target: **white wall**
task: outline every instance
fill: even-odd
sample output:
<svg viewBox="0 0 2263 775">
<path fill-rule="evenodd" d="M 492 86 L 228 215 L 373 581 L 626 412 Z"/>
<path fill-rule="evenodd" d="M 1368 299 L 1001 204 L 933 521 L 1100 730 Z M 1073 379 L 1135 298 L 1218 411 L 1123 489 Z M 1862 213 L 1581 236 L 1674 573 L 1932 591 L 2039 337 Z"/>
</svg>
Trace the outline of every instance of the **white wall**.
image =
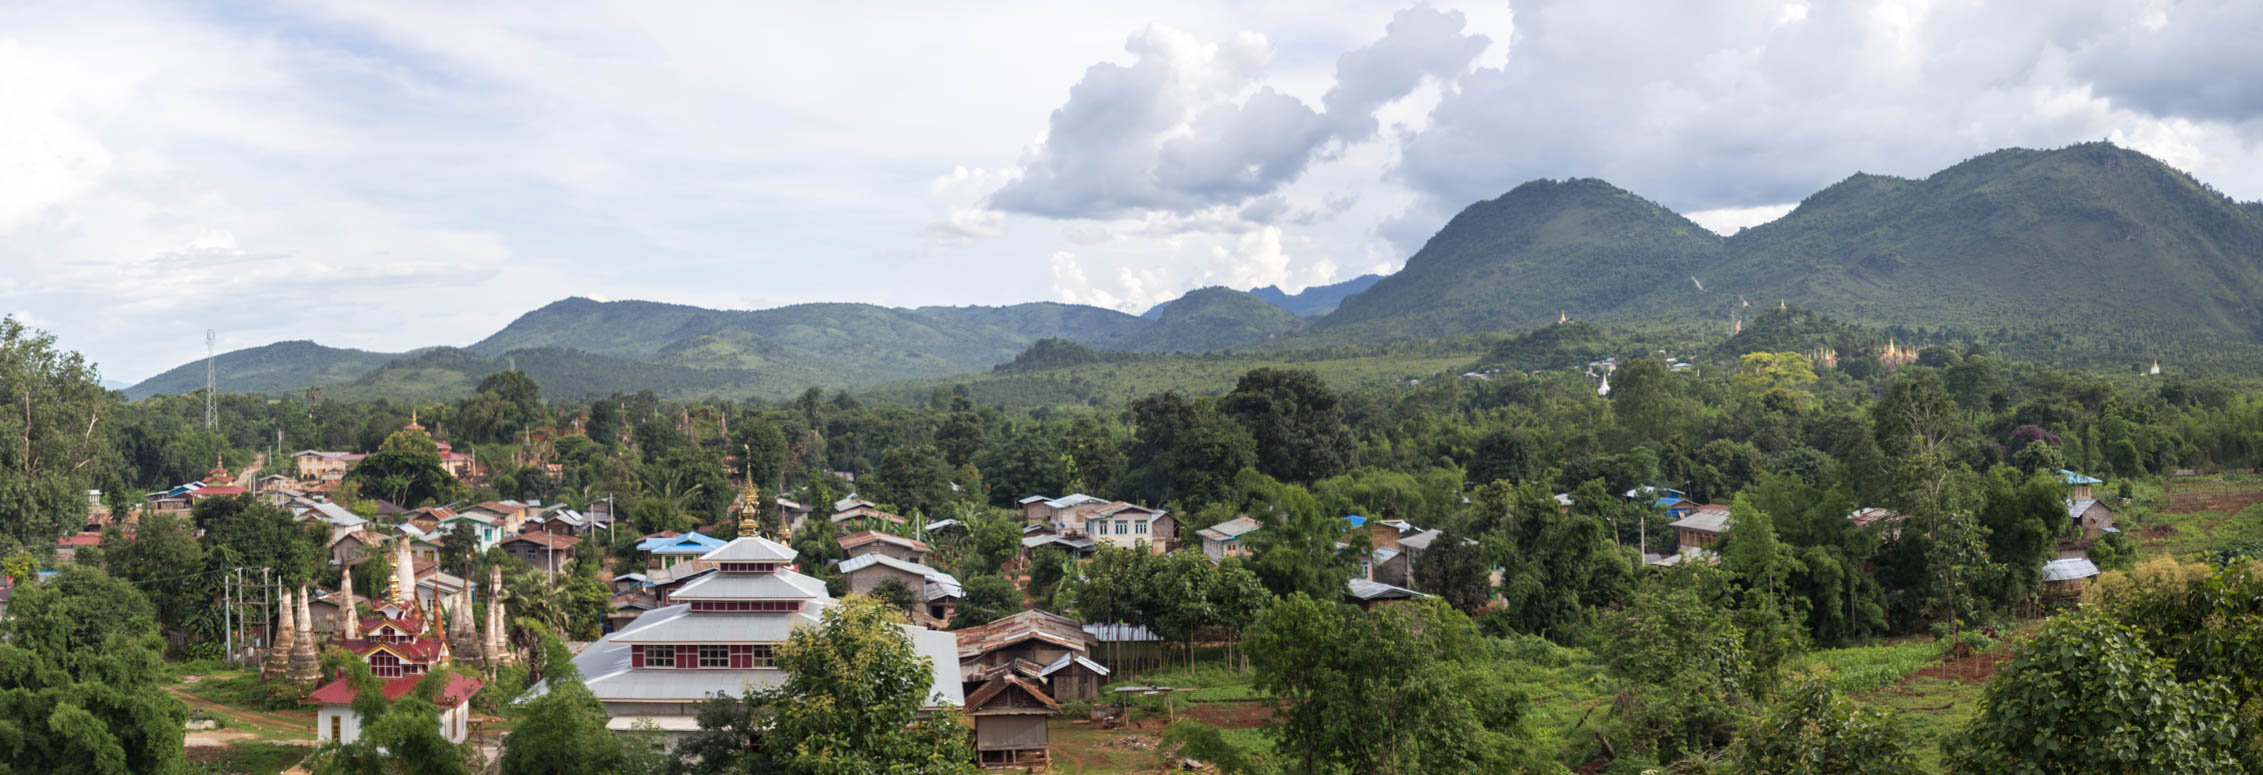
<svg viewBox="0 0 2263 775">
<path fill-rule="evenodd" d="M 318 712 L 315 730 L 317 742 L 330 742 L 332 718 L 337 718 L 340 724 L 341 740 L 348 743 L 357 741 L 360 733 L 360 719 L 348 705 L 323 705 Z M 440 728 L 443 736 L 455 743 L 461 743 L 468 738 L 469 713 L 467 701 L 443 712 L 440 717 Z"/>
</svg>

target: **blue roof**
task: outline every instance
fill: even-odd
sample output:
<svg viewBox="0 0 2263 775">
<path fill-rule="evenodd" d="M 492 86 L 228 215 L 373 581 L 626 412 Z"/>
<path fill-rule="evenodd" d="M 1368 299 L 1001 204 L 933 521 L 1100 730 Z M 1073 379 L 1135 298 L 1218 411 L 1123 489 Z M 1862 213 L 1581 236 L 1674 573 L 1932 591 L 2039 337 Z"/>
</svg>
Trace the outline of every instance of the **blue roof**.
<svg viewBox="0 0 2263 775">
<path fill-rule="evenodd" d="M 695 532 L 677 536 L 648 539 L 638 544 L 637 550 L 663 554 L 704 554 L 724 546 L 728 542 L 703 534 Z"/>
<path fill-rule="evenodd" d="M 1656 506 L 1669 506 L 1676 503 L 1682 502 L 1686 499 L 1674 496 L 1660 497 L 1654 504 Z"/>
<path fill-rule="evenodd" d="M 2091 477 L 2065 469 L 2061 469 L 2056 472 L 2061 475 L 2064 483 L 2071 485 L 2094 484 L 2103 484 L 2102 480 Z"/>
<path fill-rule="evenodd" d="M 1353 528 L 1357 528 L 1363 526 L 1367 519 L 1366 517 L 1358 515 L 1347 515 L 1343 518 L 1348 520 Z"/>
</svg>

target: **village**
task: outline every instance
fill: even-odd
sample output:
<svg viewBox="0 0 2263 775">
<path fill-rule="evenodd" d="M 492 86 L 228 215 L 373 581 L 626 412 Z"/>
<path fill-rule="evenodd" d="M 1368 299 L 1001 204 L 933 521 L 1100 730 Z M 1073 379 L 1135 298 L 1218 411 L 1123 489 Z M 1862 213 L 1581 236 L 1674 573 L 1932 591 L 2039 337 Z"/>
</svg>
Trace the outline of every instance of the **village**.
<svg viewBox="0 0 2263 775">
<path fill-rule="evenodd" d="M 264 738 L 281 750 L 354 746 L 372 721 L 355 703 L 372 688 L 392 702 L 417 691 L 427 673 L 447 677 L 430 697 L 439 739 L 466 746 L 493 767 L 510 744 L 515 714 L 550 687 L 523 684 L 541 636 L 512 621 L 521 607 L 503 576 L 602 581 L 603 599 L 594 639 L 566 642 L 574 670 L 615 733 L 641 735 L 663 752 L 702 733 L 701 706 L 711 698 L 783 686 L 790 678 L 775 656 L 797 630 L 817 627 L 845 595 L 882 601 L 932 675 L 918 712 L 964 714 L 975 765 L 1097 772 L 1110 740 L 1141 740 L 1139 729 L 1189 714 L 1246 730 L 1263 722 L 1262 704 L 1202 700 L 1218 677 L 1215 664 L 1241 665 L 1231 641 L 1248 620 L 1213 610 L 1191 628 L 1169 611 L 1107 605 L 1091 597 L 1050 594 L 1066 572 L 1096 586 L 1094 555 L 1111 552 L 1163 562 L 1176 555 L 1238 575 L 1254 595 L 1266 594 L 1244 567 L 1264 563 L 1270 530 L 1295 529 L 1263 513 L 1191 519 L 1171 510 L 1079 493 L 1024 495 L 1009 509 L 956 508 L 937 520 L 849 493 L 815 505 L 762 492 L 744 464 L 730 476 L 731 497 L 722 521 L 644 534 L 607 496 L 577 504 L 501 499 L 403 507 L 382 499 L 357 497 L 353 473 L 369 453 L 302 450 L 238 475 L 217 465 L 202 479 L 147 494 L 122 515 L 112 514 L 120 500 L 89 492 L 90 518 L 81 531 L 58 540 L 51 559 L 60 566 L 111 541 L 133 541 L 143 520 L 187 517 L 221 501 L 264 504 L 321 543 L 320 561 L 338 581 L 329 587 L 247 577 L 222 587 L 229 619 L 217 663 L 242 669 L 292 710 Z M 1437 563 L 1466 564 L 1480 542 L 1402 519 L 1356 514 L 1326 515 L 1317 528 L 1338 571 L 1333 597 L 1365 611 L 1434 598 L 1460 572 L 1477 571 L 1476 590 L 1452 592 L 1477 615 L 1506 607 L 1502 565 L 1444 571 Z M 1608 497 L 1614 510 L 1636 515 L 1629 554 L 1656 573 L 1720 564 L 1738 523 L 1731 505 L 1694 501 L 1681 489 L 1645 484 Z M 2122 538 L 2103 480 L 2063 468 L 2051 473 L 2065 525 L 2038 569 L 2038 600 L 2058 609 L 2075 603 L 2102 569 L 2090 558 L 2099 541 Z M 484 488 L 495 472 L 438 440 L 412 416 L 386 446 L 421 446 L 454 484 Z M 1841 515 L 1851 529 L 1891 542 L 1909 518 L 1891 509 L 1867 505 Z M 1548 496 L 1550 510 L 1569 519 L 1592 488 Z M 964 574 L 1002 574 L 1009 584 L 971 593 Z M 1083 619 L 1047 609 L 1057 599 L 1089 612 Z M 374 683 L 353 680 L 340 659 L 352 659 Z M 482 692 L 500 678 L 513 697 Z M 197 715 L 230 713 L 205 699 Z M 832 557 L 805 554 L 813 539 Z M 559 463 L 529 469 L 559 477 Z M 1471 552 L 1437 552 L 1450 543 Z"/>
</svg>

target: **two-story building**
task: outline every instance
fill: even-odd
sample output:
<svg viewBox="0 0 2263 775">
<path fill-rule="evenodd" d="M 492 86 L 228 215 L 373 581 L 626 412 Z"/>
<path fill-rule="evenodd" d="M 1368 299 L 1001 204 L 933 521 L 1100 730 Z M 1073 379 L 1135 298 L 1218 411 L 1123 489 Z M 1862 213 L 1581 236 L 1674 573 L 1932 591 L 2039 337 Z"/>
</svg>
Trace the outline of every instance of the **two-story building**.
<svg viewBox="0 0 2263 775">
<path fill-rule="evenodd" d="M 1116 501 L 1097 506 L 1084 513 L 1083 524 L 1089 536 L 1098 543 L 1129 549 L 1144 542 L 1152 553 L 1159 554 L 1167 552 L 1176 542 L 1178 530 L 1176 519 L 1165 510 Z"/>
</svg>

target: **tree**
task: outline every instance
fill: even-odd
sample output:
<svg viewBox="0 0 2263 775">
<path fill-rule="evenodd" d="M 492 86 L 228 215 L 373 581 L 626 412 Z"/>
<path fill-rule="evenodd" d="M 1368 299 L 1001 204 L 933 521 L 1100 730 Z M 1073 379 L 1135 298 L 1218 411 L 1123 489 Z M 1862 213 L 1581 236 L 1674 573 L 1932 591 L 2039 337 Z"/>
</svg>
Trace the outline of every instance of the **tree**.
<svg viewBox="0 0 2263 775">
<path fill-rule="evenodd" d="M 1676 442 L 1686 434 L 1697 409 L 1696 402 L 1685 395 L 1685 385 L 1679 376 L 1670 371 L 1664 362 L 1656 358 L 1644 358 L 1628 362 L 1612 373 L 1611 408 L 1620 428 L 1625 429 L 1637 439 L 1669 444 Z"/>
<path fill-rule="evenodd" d="M 866 477 L 859 477 L 868 490 L 864 495 L 877 502 L 891 505 L 909 513 L 934 514 L 953 499 L 953 477 L 951 468 L 941 453 L 933 445 L 892 446 L 882 452 L 880 464 Z"/>
<path fill-rule="evenodd" d="M 1524 714 L 1530 702 L 1508 681 L 1466 618 L 1433 597 L 1366 611 L 1298 594 L 1276 601 L 1251 627 L 1248 644 L 1255 687 L 1269 695 L 1277 724 L 1268 728 L 1275 751 L 1293 771 L 1312 773 L 1511 772 L 1534 768 Z"/>
<path fill-rule="evenodd" d="M 1910 748 L 1911 742 L 1905 727 L 1884 715 L 1863 710 L 1822 684 L 1810 684 L 1793 693 L 1786 701 L 1744 724 L 1726 759 L 1735 772 L 1769 775 L 1800 773 L 1842 773 L 1846 775 L 1917 775 L 1922 772 Z"/>
<path fill-rule="evenodd" d="M 1413 567 L 1413 584 L 1417 590 L 1439 596 L 1455 609 L 1471 615 L 1480 610 L 1492 597 L 1491 582 L 1482 547 L 1448 531 L 1434 539 L 1430 548 Z"/>
<path fill-rule="evenodd" d="M 56 537 L 84 523 L 88 508 L 84 494 L 100 469 L 98 462 L 110 454 L 108 434 L 101 424 L 116 404 L 100 386 L 98 371 L 77 352 L 57 352 L 52 334 L 29 330 L 12 316 L 0 318 L 0 404 L 7 407 L 0 415 L 0 495 L 0 536 L 21 545 L 52 545 Z"/>
<path fill-rule="evenodd" d="M 1264 526 L 1247 537 L 1254 557 L 1250 567 L 1274 595 L 1285 597 L 1299 592 L 1318 600 L 1336 600 L 1345 594 L 1344 584 L 1356 566 L 1355 555 L 1367 551 L 1365 535 L 1352 535 L 1343 549 L 1337 545 L 1345 541 L 1350 522 L 1340 517 L 1324 515 L 1314 497 L 1296 485 L 1280 483 L 1254 470 L 1246 470 L 1237 478 L 1246 509 Z"/>
<path fill-rule="evenodd" d="M 901 612 L 908 612 L 921 603 L 919 593 L 899 578 L 889 578 L 876 585 L 870 593 L 871 597 L 888 605 L 891 609 Z"/>
<path fill-rule="evenodd" d="M 2253 772 L 2239 742 L 2242 711 L 2220 681 L 2179 682 L 2169 663 L 2146 646 L 2138 629 L 2094 613 L 2053 618 L 1987 683 L 1978 712 L 1963 732 L 1944 746 L 1951 769 L 1958 772 L 2111 773 Z"/>
<path fill-rule="evenodd" d="M 196 524 L 204 530 L 206 571 L 238 567 L 271 569 L 278 579 L 290 584 L 309 582 L 328 559 L 324 549 L 328 536 L 326 524 L 320 521 L 296 522 L 289 513 L 247 494 L 206 499 L 196 504 L 191 513 Z"/>
<path fill-rule="evenodd" d="M 836 775 L 879 772 L 912 774 L 973 772 L 974 751 L 962 717 L 950 706 L 928 712 L 935 668 L 916 649 L 897 615 L 875 600 L 851 596 L 826 609 L 820 626 L 797 628 L 777 650 L 776 663 L 787 678 L 775 689 L 750 691 L 743 697 L 744 717 L 727 708 L 729 700 L 711 701 L 699 714 L 702 730 L 678 748 L 677 771 L 704 773 L 778 773 Z"/>
<path fill-rule="evenodd" d="M 588 690 L 562 642 L 552 636 L 543 640 L 544 693 L 527 704 L 504 743 L 499 765 L 502 775 L 533 775 L 555 773 L 562 775 L 608 775 L 633 769 L 629 743 L 607 728 L 609 715 L 601 702 Z"/>
<path fill-rule="evenodd" d="M 1354 445 L 1343 417 L 1340 398 L 1313 370 L 1268 368 L 1249 370 L 1220 402 L 1219 409 L 1239 422 L 1257 442 L 1258 468 L 1277 479 L 1308 484 L 1349 469 Z"/>
<path fill-rule="evenodd" d="M 161 670 L 159 641 L 150 603 L 131 585 L 85 566 L 72 566 L 51 580 L 21 585 L 14 591 L 0 644 L 0 769 L 13 772 L 176 773 L 188 771 L 181 744 L 187 708 L 154 683 Z"/>
<path fill-rule="evenodd" d="M 985 514 L 976 518 L 968 527 L 970 542 L 966 570 L 981 574 L 997 574 L 1020 552 L 1022 533 L 1016 522 L 996 514 Z"/>
<path fill-rule="evenodd" d="M 965 594 L 951 623 L 954 629 L 986 623 L 1022 610 L 1022 594 L 1009 579 L 995 574 L 984 574 L 971 577 L 964 584 Z"/>
<path fill-rule="evenodd" d="M 1560 642 L 1573 637 L 1585 619 L 1585 610 L 1626 598 L 1632 573 L 1628 559 L 1613 550 L 1601 519 L 1579 512 L 1564 514 L 1550 492 L 1538 484 L 1513 485 L 1497 482 L 1478 488 L 1472 495 L 1472 529 L 1484 532 L 1488 560 L 1502 568 L 1501 594 L 1508 613 L 1504 621 L 1516 632 L 1540 634 Z"/>
<path fill-rule="evenodd" d="M 452 500 L 462 487 L 446 470 L 433 442 L 420 431 L 400 431 L 387 438 L 378 452 L 365 457 L 346 473 L 345 481 L 353 483 L 366 496 L 382 498 L 405 508 L 414 508 Z"/>
<path fill-rule="evenodd" d="M 191 578 L 203 570 L 204 549 L 197 542 L 191 527 L 174 514 L 152 513 L 141 518 L 131 539 L 114 527 L 104 532 L 105 566 L 112 576 L 135 584 L 147 591 L 155 608 L 156 620 L 165 631 L 186 632 L 191 613 L 210 601 L 200 595 L 205 585 L 193 583 Z"/>
</svg>

